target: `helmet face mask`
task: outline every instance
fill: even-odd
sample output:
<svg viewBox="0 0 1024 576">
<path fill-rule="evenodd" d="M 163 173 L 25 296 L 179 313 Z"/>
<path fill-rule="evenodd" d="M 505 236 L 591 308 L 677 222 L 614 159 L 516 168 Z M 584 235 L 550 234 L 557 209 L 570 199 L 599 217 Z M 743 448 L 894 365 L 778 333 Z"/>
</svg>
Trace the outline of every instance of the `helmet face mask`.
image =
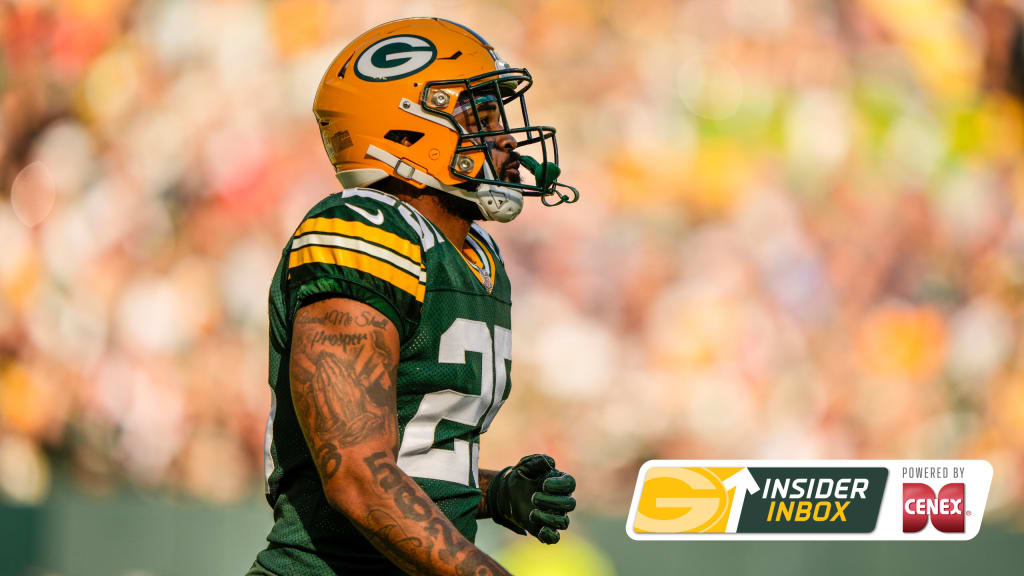
<svg viewBox="0 0 1024 576">
<path fill-rule="evenodd" d="M 515 139 L 515 151 L 508 154 L 517 161 L 527 147 L 533 146 L 543 162 L 558 162 L 556 131 L 552 126 L 530 126 L 525 97 L 525 93 L 532 84 L 532 78 L 526 69 L 507 69 L 457 81 L 434 81 L 427 84 L 423 94 L 424 108 L 430 110 L 428 95 L 441 86 L 448 88 L 456 87 L 460 95 L 452 112 L 435 111 L 459 127 L 460 131 L 458 143 L 449 168 L 453 173 L 469 182 L 483 184 L 512 186 L 519 189 L 524 196 L 544 196 L 552 193 L 550 183 L 545 186 L 543 181 L 533 184 L 514 180 L 500 179 L 504 174 L 502 168 L 495 161 L 493 153 L 498 137 L 509 136 Z M 472 158 L 478 155 L 483 155 L 484 166 L 473 164 L 473 170 L 459 163 L 461 158 Z"/>
<path fill-rule="evenodd" d="M 314 104 L 325 147 L 342 184 L 347 187 L 366 186 L 385 177 L 396 177 L 417 187 L 430 187 L 476 203 L 486 219 L 509 221 L 521 211 L 524 196 L 539 196 L 546 206 L 577 200 L 576 189 L 558 182 L 558 153 L 554 127 L 530 125 L 524 95 L 533 82 L 527 70 L 509 67 L 482 38 L 466 28 L 442 19 L 416 18 L 388 23 L 369 31 L 340 52 L 322 80 Z M 532 172 L 525 182 L 518 177 L 520 164 Z"/>
</svg>

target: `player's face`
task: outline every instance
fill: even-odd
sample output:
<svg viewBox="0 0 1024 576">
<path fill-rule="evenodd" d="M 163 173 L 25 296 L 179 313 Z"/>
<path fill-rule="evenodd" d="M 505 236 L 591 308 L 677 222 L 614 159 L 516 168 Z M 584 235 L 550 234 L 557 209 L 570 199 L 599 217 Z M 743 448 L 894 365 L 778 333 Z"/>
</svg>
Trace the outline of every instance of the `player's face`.
<svg viewBox="0 0 1024 576">
<path fill-rule="evenodd" d="M 470 133 L 500 131 L 504 129 L 501 111 L 499 110 L 500 102 L 494 97 L 479 98 L 474 111 L 474 107 L 467 103 L 456 110 L 455 117 L 459 124 Z M 483 137 L 483 141 L 489 150 L 494 167 L 498 174 L 498 179 L 509 182 L 520 183 L 519 166 L 519 155 L 514 151 L 517 146 L 517 140 L 510 134 L 501 134 Z"/>
</svg>

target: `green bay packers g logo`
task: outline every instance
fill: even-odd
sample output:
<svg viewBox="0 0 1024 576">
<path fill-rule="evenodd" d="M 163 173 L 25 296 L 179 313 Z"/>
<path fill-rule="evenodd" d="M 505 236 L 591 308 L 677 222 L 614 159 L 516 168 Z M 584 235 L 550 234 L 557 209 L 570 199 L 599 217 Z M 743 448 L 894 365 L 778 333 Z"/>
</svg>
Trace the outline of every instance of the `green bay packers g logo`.
<svg viewBox="0 0 1024 576">
<path fill-rule="evenodd" d="M 419 36 L 409 35 L 400 35 L 379 40 L 363 51 L 356 61 L 355 70 L 357 76 L 363 80 L 377 82 L 394 80 L 409 76 L 429 66 L 436 58 L 436 48 L 430 40 Z"/>
<path fill-rule="evenodd" d="M 723 478 L 733 474 L 735 469 L 704 468 L 654 467 L 647 472 L 638 505 L 634 528 L 636 532 L 662 533 L 709 532 L 725 532 L 729 514 L 730 500 Z"/>
</svg>

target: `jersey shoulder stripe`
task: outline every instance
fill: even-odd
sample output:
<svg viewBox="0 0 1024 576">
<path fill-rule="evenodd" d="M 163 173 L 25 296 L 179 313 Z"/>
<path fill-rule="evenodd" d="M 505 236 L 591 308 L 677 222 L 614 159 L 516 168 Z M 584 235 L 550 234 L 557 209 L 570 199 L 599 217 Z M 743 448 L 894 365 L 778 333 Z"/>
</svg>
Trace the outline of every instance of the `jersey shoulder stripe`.
<svg viewBox="0 0 1024 576">
<path fill-rule="evenodd" d="M 419 261 L 405 257 L 377 244 L 365 241 L 361 238 L 319 233 L 309 233 L 295 239 L 292 243 L 292 251 L 309 246 L 333 247 L 347 249 L 369 255 L 388 262 L 396 267 L 418 277 L 421 272 L 422 265 Z"/>
<path fill-rule="evenodd" d="M 310 211 L 294 232 L 288 253 L 288 272 L 296 274 L 300 282 L 308 282 L 319 276 L 346 278 L 379 293 L 383 287 L 385 293 L 393 288 L 411 297 L 415 302 L 422 303 L 424 299 L 426 279 L 426 269 L 423 263 L 423 250 L 418 233 L 410 228 L 398 209 L 401 204 L 396 198 L 378 191 L 367 189 L 347 189 L 325 199 Z M 390 285 L 391 289 L 376 285 L 377 280 Z M 359 274 L 365 274 L 366 282 L 359 280 Z M 394 302 L 400 309 L 401 304 Z"/>
<path fill-rule="evenodd" d="M 388 261 L 355 249 L 347 249 L 316 245 L 308 245 L 297 249 L 293 249 L 289 256 L 289 269 L 313 263 L 334 265 L 359 271 L 370 275 L 390 284 L 414 297 L 420 304 L 425 300 L 425 270 L 421 267 L 415 275 L 407 269 L 401 268 Z"/>
<path fill-rule="evenodd" d="M 306 236 L 314 235 L 321 239 L 329 235 L 341 236 L 368 241 L 384 248 L 399 256 L 412 261 L 417 267 L 422 261 L 420 246 L 392 232 L 357 221 L 339 218 L 313 217 L 302 222 L 295 233 L 292 247 L 306 245 L 301 243 Z"/>
</svg>

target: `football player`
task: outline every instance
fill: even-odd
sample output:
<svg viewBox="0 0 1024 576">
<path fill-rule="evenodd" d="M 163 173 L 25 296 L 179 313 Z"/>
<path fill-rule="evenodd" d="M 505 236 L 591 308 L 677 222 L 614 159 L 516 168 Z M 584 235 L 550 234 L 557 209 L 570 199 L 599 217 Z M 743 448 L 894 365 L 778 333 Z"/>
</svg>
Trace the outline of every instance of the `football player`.
<svg viewBox="0 0 1024 576">
<path fill-rule="evenodd" d="M 535 453 L 500 471 L 478 470 L 479 440 L 510 393 L 510 286 L 496 242 L 475 220 L 511 221 L 522 210 L 524 196 L 537 196 L 547 205 L 576 201 L 574 188 L 560 183 L 554 128 L 530 125 L 523 95 L 533 82 L 527 70 L 508 66 L 485 40 L 464 26 L 443 19 L 417 18 L 383 24 L 358 37 L 334 59 L 321 82 L 313 104 L 324 145 L 344 189 L 311 208 L 286 245 L 270 291 L 270 383 L 273 401 L 266 436 L 266 488 L 276 521 L 249 574 L 304 575 L 365 574 L 506 574 L 502 567 L 473 545 L 478 518 L 490 518 L 507 528 L 551 544 L 568 525 L 576 480 L 557 469 L 551 457 Z"/>
</svg>

